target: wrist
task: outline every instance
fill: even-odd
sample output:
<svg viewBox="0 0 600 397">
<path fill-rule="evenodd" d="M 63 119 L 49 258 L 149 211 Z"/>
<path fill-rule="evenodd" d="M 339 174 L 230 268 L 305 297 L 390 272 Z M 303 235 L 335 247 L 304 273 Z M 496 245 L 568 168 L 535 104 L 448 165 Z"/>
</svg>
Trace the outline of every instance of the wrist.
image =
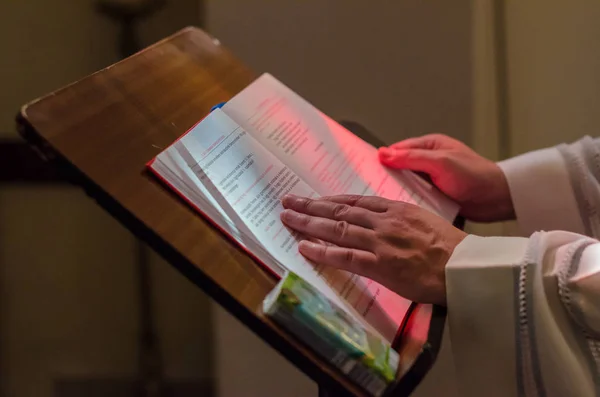
<svg viewBox="0 0 600 397">
<path fill-rule="evenodd" d="M 495 168 L 495 177 L 491 179 L 495 182 L 493 188 L 492 200 L 490 204 L 495 210 L 495 221 L 504 221 L 513 220 L 516 218 L 514 206 L 510 191 L 510 189 L 507 178 L 502 169 L 496 164 L 494 164 Z"/>
<path fill-rule="evenodd" d="M 511 220 L 515 219 L 515 211 L 507 178 L 500 166 L 490 161 L 481 166 L 481 170 L 468 195 L 468 199 L 461 202 L 461 215 L 469 220 L 477 222 L 494 222 Z"/>
<path fill-rule="evenodd" d="M 459 245 L 468 237 L 467 233 L 459 229 L 453 227 L 452 231 L 446 234 L 446 239 L 445 243 L 446 247 L 445 252 L 445 258 L 443 259 L 440 267 L 441 271 L 439 275 L 440 277 L 440 287 L 438 293 L 432 302 L 441 306 L 447 306 L 446 277 L 446 273 L 445 269 L 454 254 L 454 252 Z"/>
</svg>

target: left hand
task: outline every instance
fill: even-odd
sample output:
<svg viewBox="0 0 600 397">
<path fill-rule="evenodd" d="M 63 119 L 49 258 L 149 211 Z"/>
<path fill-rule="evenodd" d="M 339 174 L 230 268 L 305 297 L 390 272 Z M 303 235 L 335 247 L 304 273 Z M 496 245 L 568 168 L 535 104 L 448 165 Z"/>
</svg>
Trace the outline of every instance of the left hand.
<svg viewBox="0 0 600 397">
<path fill-rule="evenodd" d="M 384 147 L 379 149 L 379 160 L 388 167 L 423 172 L 429 175 L 434 185 L 459 205 L 461 213 L 466 219 L 479 222 L 495 222 L 515 219 L 515 213 L 508 183 L 503 171 L 496 163 L 481 156 L 462 142 L 441 134 L 430 134 L 420 137 L 410 138 L 394 144 L 388 148 Z"/>
<path fill-rule="evenodd" d="M 370 196 L 336 196 L 311 199 L 289 195 L 281 199 L 285 210 L 280 214 L 284 224 L 308 238 L 320 240 L 334 245 L 327 245 L 304 240 L 299 243 L 300 253 L 312 262 L 341 269 L 367 277 L 410 300 L 425 303 L 446 304 L 445 269 L 446 264 L 456 246 L 465 238 L 466 234 L 438 216 L 416 205 Z"/>
</svg>

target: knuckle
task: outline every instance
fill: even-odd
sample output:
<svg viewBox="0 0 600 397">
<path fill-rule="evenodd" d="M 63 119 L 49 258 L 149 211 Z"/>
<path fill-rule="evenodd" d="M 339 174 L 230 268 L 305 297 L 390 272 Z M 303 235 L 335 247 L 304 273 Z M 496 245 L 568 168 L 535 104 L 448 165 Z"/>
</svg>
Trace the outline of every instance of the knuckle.
<svg viewBox="0 0 600 397">
<path fill-rule="evenodd" d="M 407 163 L 414 161 L 414 160 L 419 158 L 419 153 L 411 150 L 406 152 L 402 155 L 404 159 Z"/>
<path fill-rule="evenodd" d="M 354 196 L 356 197 L 354 201 L 353 200 L 354 205 L 359 206 L 363 204 L 367 204 L 368 200 L 371 199 L 371 200 L 376 199 L 376 196 Z"/>
<path fill-rule="evenodd" d="M 313 222 L 312 217 L 305 215 L 300 215 L 299 218 L 299 224 L 305 228 L 308 228 L 312 223 Z"/>
<path fill-rule="evenodd" d="M 424 145 L 426 149 L 432 150 L 438 148 L 442 146 L 447 142 L 448 138 L 447 136 L 441 133 L 434 132 L 436 133 L 431 133 L 424 136 Z"/>
<path fill-rule="evenodd" d="M 399 237 L 402 236 L 402 235 L 406 228 L 407 223 L 404 219 L 395 217 L 393 218 L 392 218 L 389 224 L 389 228 L 395 232 Z"/>
<path fill-rule="evenodd" d="M 394 272 L 402 272 L 402 266 L 394 266 L 398 264 L 396 260 L 396 254 L 394 254 L 393 250 L 387 247 L 380 250 L 378 250 L 374 253 L 376 258 L 377 263 L 384 264 L 387 266 L 393 266 L 394 270 Z"/>
<path fill-rule="evenodd" d="M 436 132 L 429 134 L 429 136 L 432 140 L 439 141 L 443 140 L 447 137 L 444 134 Z"/>
<path fill-rule="evenodd" d="M 320 259 L 322 259 L 326 257 L 328 253 L 328 246 L 321 246 L 317 251 L 317 257 Z"/>
<path fill-rule="evenodd" d="M 393 230 L 393 226 L 391 226 L 388 224 L 384 224 L 374 229 L 375 237 L 376 241 L 386 241 L 390 235 L 390 231 Z"/>
<path fill-rule="evenodd" d="M 443 166 L 447 165 L 451 162 L 451 158 L 450 157 L 447 153 L 439 152 L 441 153 L 437 153 L 435 157 L 438 162 Z"/>
<path fill-rule="evenodd" d="M 374 253 L 376 260 L 377 263 L 386 263 L 389 261 L 389 257 L 385 249 L 376 249 Z"/>
<path fill-rule="evenodd" d="M 399 265 L 405 263 L 406 250 L 402 249 L 392 249 L 388 248 L 388 249 L 381 253 L 382 259 L 386 263 Z M 399 267 L 398 270 L 399 270 L 403 267 Z"/>
<path fill-rule="evenodd" d="M 456 165 L 454 160 L 451 157 L 447 156 L 440 156 L 440 158 L 438 161 L 439 167 L 443 170 L 447 172 L 450 170 L 452 170 L 456 169 Z"/>
<path fill-rule="evenodd" d="M 341 239 L 342 239 L 347 235 L 349 224 L 345 221 L 337 221 L 334 226 L 334 233 Z"/>
<path fill-rule="evenodd" d="M 383 212 L 389 211 L 391 206 L 392 206 L 395 201 L 385 198 L 376 196 L 372 196 L 373 202 L 376 205 L 383 209 Z"/>
<path fill-rule="evenodd" d="M 356 256 L 353 250 L 346 250 L 344 253 L 344 261 L 348 264 L 354 264 L 356 260 Z"/>
<path fill-rule="evenodd" d="M 308 198 L 302 201 L 302 208 L 305 212 L 309 212 L 312 208 L 314 205 L 314 200 Z"/>
<path fill-rule="evenodd" d="M 336 204 L 333 209 L 333 215 L 334 219 L 338 220 L 341 219 L 347 215 L 350 210 L 350 206 L 349 206 L 345 204 Z"/>
<path fill-rule="evenodd" d="M 352 205 L 356 205 L 356 203 L 363 197 L 359 195 L 352 194 L 347 196 L 348 200 L 348 202 Z"/>
<path fill-rule="evenodd" d="M 395 214 L 391 215 L 375 229 L 375 233 L 377 238 L 381 240 L 387 241 L 390 239 L 397 240 L 405 238 L 407 234 L 410 235 L 411 231 L 407 221 L 406 220 L 404 215 L 400 212 L 396 211 Z"/>
<path fill-rule="evenodd" d="M 442 151 L 435 151 L 429 154 L 429 156 L 430 160 L 441 165 L 444 165 L 444 161 L 449 158 L 448 157 L 447 153 L 446 153 Z"/>
<path fill-rule="evenodd" d="M 390 209 L 392 213 L 393 212 L 394 216 L 390 218 L 393 220 L 399 219 L 397 218 L 407 211 L 408 203 L 404 201 L 398 201 L 394 203 L 393 204 Z"/>
</svg>

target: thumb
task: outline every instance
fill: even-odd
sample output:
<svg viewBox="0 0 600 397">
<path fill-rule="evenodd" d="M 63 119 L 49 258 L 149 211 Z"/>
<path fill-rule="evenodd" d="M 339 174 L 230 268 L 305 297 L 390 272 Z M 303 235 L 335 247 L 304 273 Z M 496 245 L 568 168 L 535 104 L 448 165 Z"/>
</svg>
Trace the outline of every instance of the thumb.
<svg viewBox="0 0 600 397">
<path fill-rule="evenodd" d="M 441 167 L 439 152 L 421 149 L 396 149 L 383 147 L 378 150 L 380 162 L 388 167 L 400 169 L 407 169 L 413 171 L 425 172 L 430 175 L 434 175 L 438 173 Z"/>
</svg>

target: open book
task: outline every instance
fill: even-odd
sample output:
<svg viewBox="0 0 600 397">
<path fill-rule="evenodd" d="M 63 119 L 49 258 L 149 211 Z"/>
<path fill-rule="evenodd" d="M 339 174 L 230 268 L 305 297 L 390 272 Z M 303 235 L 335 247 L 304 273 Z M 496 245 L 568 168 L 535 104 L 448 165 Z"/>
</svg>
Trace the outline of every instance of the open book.
<svg viewBox="0 0 600 397">
<path fill-rule="evenodd" d="M 371 280 L 339 270 L 316 266 L 299 254 L 297 244 L 303 238 L 289 230 L 280 222 L 281 205 L 280 198 L 287 193 L 310 197 L 344 194 L 373 195 L 415 203 L 453 222 L 458 207 L 421 178 L 411 172 L 387 169 L 379 163 L 376 149 L 351 133 L 270 75 L 265 73 L 220 108 L 214 110 L 147 165 L 151 170 L 209 220 L 277 276 L 281 277 L 289 269 L 314 286 L 358 321 L 392 342 L 410 302 Z"/>
</svg>

